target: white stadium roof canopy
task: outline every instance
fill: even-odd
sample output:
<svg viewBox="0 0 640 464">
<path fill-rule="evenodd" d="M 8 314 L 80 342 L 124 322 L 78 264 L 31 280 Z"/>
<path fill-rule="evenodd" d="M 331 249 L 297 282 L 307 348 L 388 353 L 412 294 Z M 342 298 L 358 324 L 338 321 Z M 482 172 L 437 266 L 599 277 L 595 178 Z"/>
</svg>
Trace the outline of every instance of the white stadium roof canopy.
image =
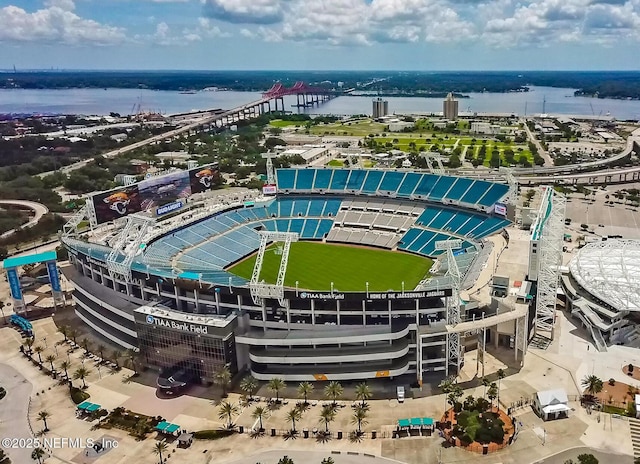
<svg viewBox="0 0 640 464">
<path fill-rule="evenodd" d="M 578 252 L 577 256 L 570 262 L 569 267 L 572 275 L 582 288 L 603 302 L 620 311 L 640 311 L 640 240 L 610 240 L 588 244 Z"/>
</svg>

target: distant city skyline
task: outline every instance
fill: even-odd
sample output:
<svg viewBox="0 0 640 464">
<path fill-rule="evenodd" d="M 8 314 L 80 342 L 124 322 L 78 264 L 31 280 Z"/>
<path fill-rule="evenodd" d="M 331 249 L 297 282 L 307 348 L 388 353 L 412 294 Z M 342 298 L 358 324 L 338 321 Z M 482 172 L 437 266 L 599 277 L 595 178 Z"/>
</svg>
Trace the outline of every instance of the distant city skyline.
<svg viewBox="0 0 640 464">
<path fill-rule="evenodd" d="M 637 52 L 640 41 L 640 0 L 230 0 L 0 0 L 0 69 L 58 69 L 215 70 L 426 70 L 640 70 Z"/>
</svg>

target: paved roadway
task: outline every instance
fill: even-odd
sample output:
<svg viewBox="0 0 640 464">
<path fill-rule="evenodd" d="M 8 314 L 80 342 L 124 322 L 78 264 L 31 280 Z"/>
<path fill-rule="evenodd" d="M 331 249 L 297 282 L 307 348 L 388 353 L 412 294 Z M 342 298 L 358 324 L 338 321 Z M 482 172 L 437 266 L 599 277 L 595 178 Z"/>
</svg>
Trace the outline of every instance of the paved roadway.
<svg viewBox="0 0 640 464">
<path fill-rule="evenodd" d="M 258 100 L 232 109 L 219 114 L 203 118 L 178 128 L 120 148 L 101 154 L 106 158 L 112 158 L 133 150 L 143 147 L 152 143 L 176 136 L 223 118 L 243 111 L 258 104 L 264 100 Z M 92 163 L 95 161 L 91 158 L 65 166 L 58 171 L 66 174 Z M 52 174 L 56 171 L 51 171 L 38 174 L 41 178 Z"/>
<path fill-rule="evenodd" d="M 31 227 L 38 223 L 43 216 L 49 212 L 48 208 L 44 205 L 39 203 L 25 200 L 0 200 L 0 205 L 14 205 L 23 207 L 28 208 L 34 211 L 34 217 L 29 221 L 26 224 L 22 225 L 19 229 Z M 5 232 L 0 237 L 5 237 L 10 235 L 14 233 L 16 229 Z"/>
<path fill-rule="evenodd" d="M 4 399 L 0 400 L 0 437 L 5 438 L 10 438 L 29 439 L 33 438 L 27 419 L 29 400 L 33 387 L 31 383 L 16 370 L 12 367 L 5 364 L 0 364 L 0 379 L 2 379 L 2 386 L 7 390 L 7 395 Z M 9 449 L 3 447 L 14 464 L 34 462 L 31 459 L 31 453 L 32 449 L 27 447 L 21 448 Z"/>
<path fill-rule="evenodd" d="M 531 140 L 537 148 L 540 156 L 544 159 L 544 166 L 549 167 L 553 166 L 553 161 L 546 150 L 544 148 L 535 136 L 531 131 L 527 124 L 527 119 L 521 119 L 520 122 L 522 122 L 527 133 L 529 140 Z"/>
</svg>

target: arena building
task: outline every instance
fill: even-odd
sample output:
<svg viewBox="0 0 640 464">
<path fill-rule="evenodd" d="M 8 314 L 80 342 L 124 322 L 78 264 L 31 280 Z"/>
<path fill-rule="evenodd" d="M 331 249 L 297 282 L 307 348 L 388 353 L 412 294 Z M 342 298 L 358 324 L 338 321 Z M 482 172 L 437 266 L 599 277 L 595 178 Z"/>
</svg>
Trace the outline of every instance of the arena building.
<svg viewBox="0 0 640 464">
<path fill-rule="evenodd" d="M 506 345 L 514 349 L 516 358 L 525 353 L 531 325 L 528 305 L 510 306 L 498 301 L 482 307 L 471 298 L 463 300 L 459 291 L 472 287 L 487 259 L 490 248 L 485 239 L 511 225 L 501 201 L 515 193 L 510 185 L 447 175 L 394 170 L 309 168 L 277 170 L 268 183 L 277 185 L 276 195 L 249 197 L 229 196 L 201 199 L 217 175 L 214 166 L 187 171 L 179 175 L 95 195 L 66 227 L 62 237 L 73 264 L 64 271 L 75 286 L 76 315 L 92 330 L 123 348 L 138 349 L 145 364 L 161 370 L 188 369 L 206 383 L 222 365 L 234 372 L 247 371 L 260 381 L 276 377 L 291 381 L 372 379 L 412 374 L 418 383 L 427 372 L 455 373 L 461 368 L 466 344 L 483 348 L 485 340 L 507 331 Z M 348 251 L 357 253 L 354 271 L 338 277 L 330 261 L 344 258 Z M 92 230 L 79 234 L 76 226 L 88 218 Z M 411 260 L 417 260 L 426 268 L 418 275 Z M 322 247 L 301 255 L 310 242 Z M 329 244 L 344 244 L 336 253 Z M 249 267 L 248 274 L 237 271 L 242 266 Z"/>
<path fill-rule="evenodd" d="M 572 260 L 562 277 L 562 285 L 566 298 L 567 310 L 588 329 L 598 349 L 605 351 L 607 344 L 621 344 L 640 347 L 640 333 L 637 328 L 640 303 L 640 241 L 634 240 L 605 239 L 604 241 L 591 243 L 582 248 Z"/>
</svg>

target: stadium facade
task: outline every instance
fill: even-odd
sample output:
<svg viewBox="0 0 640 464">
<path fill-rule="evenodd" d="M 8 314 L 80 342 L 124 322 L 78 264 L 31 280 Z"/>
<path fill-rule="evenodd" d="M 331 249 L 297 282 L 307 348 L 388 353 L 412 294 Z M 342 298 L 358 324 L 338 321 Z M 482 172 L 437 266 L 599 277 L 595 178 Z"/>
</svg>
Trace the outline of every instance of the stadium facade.
<svg viewBox="0 0 640 464">
<path fill-rule="evenodd" d="M 561 280 L 566 300 L 567 309 L 590 333 L 598 349 L 605 351 L 608 344 L 620 344 L 640 347 L 640 333 L 637 327 L 638 322 L 637 315 L 640 311 L 640 247 L 640 240 L 609 239 L 602 241 L 591 243 L 582 248 L 569 264 L 562 276 Z"/>
<path fill-rule="evenodd" d="M 94 225 L 89 233 L 80 234 L 75 230 L 80 218 L 70 221 L 62 238 L 73 264 L 65 272 L 75 285 L 74 298 L 77 316 L 95 332 L 124 348 L 138 349 L 146 365 L 164 370 L 177 365 L 193 366 L 202 381 L 211 381 L 216 370 L 225 364 L 233 373 L 246 370 L 261 381 L 276 377 L 292 381 L 369 379 L 414 374 L 419 382 L 425 372 L 459 370 L 465 343 L 477 341 L 477 329 L 485 327 L 497 340 L 499 324 L 512 323 L 516 354 L 526 350 L 527 312 L 507 311 L 498 304 L 482 308 L 459 298 L 459 288 L 470 288 L 483 252 L 483 239 L 509 226 L 501 200 L 511 191 L 508 185 L 453 176 L 417 172 L 352 169 L 307 168 L 276 170 L 277 192 L 276 196 L 205 201 L 179 199 L 189 208 L 165 221 L 122 209 L 104 209 L 105 198 L 122 201 L 115 191 L 97 195 L 82 212 Z M 310 289 L 270 286 L 274 297 L 257 292 L 255 283 L 228 272 L 227 268 L 262 248 L 267 238 L 279 235 L 303 240 L 355 244 L 436 258 L 443 267 L 453 266 L 458 272 L 425 278 L 416 288 L 379 291 L 342 292 L 332 288 Z M 98 203 L 110 220 L 102 222 L 91 209 Z M 198 174 L 192 173 L 180 183 L 198 185 Z M 447 240 L 457 244 L 455 252 L 445 250 Z M 113 214 L 122 212 L 120 219 L 111 220 Z"/>
</svg>

